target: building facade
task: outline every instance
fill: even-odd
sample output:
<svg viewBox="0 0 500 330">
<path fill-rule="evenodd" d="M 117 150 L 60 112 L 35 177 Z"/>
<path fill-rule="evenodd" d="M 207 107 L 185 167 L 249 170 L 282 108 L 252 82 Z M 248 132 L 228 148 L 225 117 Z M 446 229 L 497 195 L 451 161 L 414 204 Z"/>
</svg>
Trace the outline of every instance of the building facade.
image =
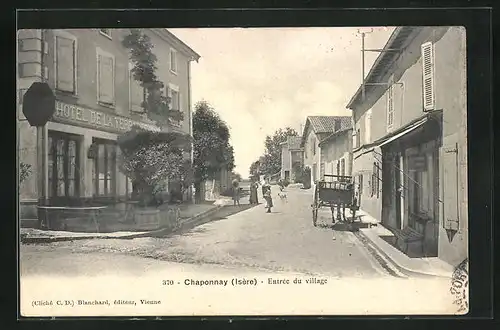
<svg viewBox="0 0 500 330">
<path fill-rule="evenodd" d="M 352 174 L 352 130 L 350 121 L 346 121 L 346 125 L 338 131 L 329 135 L 319 143 L 320 153 L 322 163 L 320 166 L 320 177 L 328 181 L 334 180 L 331 178 L 324 178 L 324 174 L 330 175 L 351 176 Z"/>
<path fill-rule="evenodd" d="M 363 96 L 363 85 L 353 97 L 347 107 L 353 111 L 353 174 L 362 186 L 360 207 L 382 222 L 384 226 L 400 230 L 409 227 L 423 235 L 422 247 L 424 256 L 437 256 L 448 263 L 456 265 L 468 256 L 467 163 L 466 48 L 464 27 L 397 27 L 384 48 L 379 56 L 365 79 Z"/>
<path fill-rule="evenodd" d="M 33 173 L 20 187 L 21 217 L 23 216 L 23 206 L 32 205 L 38 196 L 39 189 L 44 189 L 50 203 L 66 205 L 86 199 L 111 201 L 127 197 L 131 192 L 131 181 L 120 172 L 117 162 L 120 152 L 116 142 L 119 135 L 129 130 L 131 126 L 138 125 L 149 130 L 160 130 L 155 123 L 148 119 L 141 106 L 146 92 L 131 75 L 132 64 L 129 58 L 129 51 L 120 44 L 124 36 L 129 33 L 129 29 L 70 29 L 66 30 L 21 30 L 18 34 L 18 107 L 19 161 L 37 167 L 36 129 L 29 126 L 22 113 L 22 100 L 24 94 L 34 81 L 46 81 L 53 90 L 56 97 L 56 112 L 46 126 L 46 158 L 48 178 L 42 186 L 37 185 L 37 172 Z M 149 36 L 155 47 L 153 51 L 157 57 L 157 74 L 165 86 L 165 91 L 171 98 L 171 108 L 184 112 L 183 122 L 169 122 L 167 130 L 177 130 L 192 135 L 190 69 L 191 62 L 200 56 L 166 29 L 145 29 L 141 31 Z"/>
<path fill-rule="evenodd" d="M 300 148 L 301 137 L 297 136 L 289 136 L 286 141 L 282 143 L 281 164 L 281 179 L 286 179 L 290 182 L 295 182 L 297 173 L 295 169 L 299 169 L 303 164 L 303 151 L 301 147 Z"/>
<path fill-rule="evenodd" d="M 324 164 L 321 159 L 321 152 L 319 144 L 320 142 L 332 134 L 350 125 L 351 117 L 345 116 L 307 116 L 301 140 L 301 147 L 304 152 L 304 166 L 310 168 L 311 172 L 311 184 L 317 181 L 324 172 L 321 167 L 321 164 Z"/>
</svg>

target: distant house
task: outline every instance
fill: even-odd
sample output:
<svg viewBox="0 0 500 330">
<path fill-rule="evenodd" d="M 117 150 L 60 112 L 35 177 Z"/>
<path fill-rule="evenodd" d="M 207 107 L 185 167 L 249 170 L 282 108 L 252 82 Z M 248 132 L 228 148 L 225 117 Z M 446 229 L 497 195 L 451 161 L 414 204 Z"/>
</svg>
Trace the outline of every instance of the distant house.
<svg viewBox="0 0 500 330">
<path fill-rule="evenodd" d="M 282 148 L 281 171 L 280 179 L 287 179 L 292 182 L 295 182 L 295 169 L 300 167 L 303 163 L 303 150 L 300 145 L 301 143 L 301 136 L 289 136 L 286 141 L 282 143 Z"/>
<path fill-rule="evenodd" d="M 323 178 L 324 174 L 329 174 L 345 176 L 351 176 L 352 172 L 352 126 L 351 121 L 346 120 L 343 126 L 337 131 L 329 135 L 325 139 L 321 140 L 319 144 L 321 161 L 320 166 L 320 178 Z"/>
<path fill-rule="evenodd" d="M 306 121 L 301 139 L 301 148 L 303 148 L 304 156 L 304 166 L 310 168 L 311 172 L 311 183 L 313 183 L 319 179 L 321 172 L 320 174 L 321 155 L 319 143 L 334 133 L 343 130 L 351 126 L 351 116 L 307 116 Z"/>
<path fill-rule="evenodd" d="M 465 29 L 461 27 L 397 27 L 383 48 L 394 50 L 381 52 L 366 78 L 363 92 L 362 87 L 355 93 L 347 107 L 352 110 L 355 127 L 353 158 L 353 174 L 361 185 L 361 209 L 381 220 L 384 226 L 394 231 L 410 229 L 419 233 L 423 239 L 410 252 L 428 257 L 437 256 L 455 266 L 467 257 L 468 223 L 467 196 L 467 131 L 466 44 Z"/>
</svg>

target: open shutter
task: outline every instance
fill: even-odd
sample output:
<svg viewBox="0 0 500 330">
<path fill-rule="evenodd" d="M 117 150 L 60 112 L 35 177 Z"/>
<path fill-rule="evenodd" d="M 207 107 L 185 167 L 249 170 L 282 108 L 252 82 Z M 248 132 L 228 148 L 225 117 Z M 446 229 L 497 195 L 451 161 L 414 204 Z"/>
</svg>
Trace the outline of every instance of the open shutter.
<svg viewBox="0 0 500 330">
<path fill-rule="evenodd" d="M 459 227 L 459 214 L 458 185 L 458 154 L 457 143 L 447 145 L 443 146 L 442 151 L 443 181 L 443 199 L 444 221 L 443 225 L 445 229 L 458 231 Z"/>
<path fill-rule="evenodd" d="M 100 54 L 98 56 L 98 64 L 99 84 L 98 89 L 99 97 L 99 101 L 103 103 L 110 104 L 114 104 L 114 58 Z"/>
<path fill-rule="evenodd" d="M 393 126 L 394 109 L 393 94 L 394 96 L 393 87 L 392 85 L 388 88 L 387 93 L 387 125 L 389 128 Z"/>
<path fill-rule="evenodd" d="M 423 102 L 424 110 L 427 111 L 433 110 L 435 105 L 434 84 L 434 56 L 433 45 L 430 41 L 426 43 L 422 44 L 421 49 L 422 62 L 423 82 Z"/>
<path fill-rule="evenodd" d="M 56 89 L 63 91 L 74 93 L 75 91 L 75 40 L 58 36 L 56 39 L 56 84 Z"/>
</svg>

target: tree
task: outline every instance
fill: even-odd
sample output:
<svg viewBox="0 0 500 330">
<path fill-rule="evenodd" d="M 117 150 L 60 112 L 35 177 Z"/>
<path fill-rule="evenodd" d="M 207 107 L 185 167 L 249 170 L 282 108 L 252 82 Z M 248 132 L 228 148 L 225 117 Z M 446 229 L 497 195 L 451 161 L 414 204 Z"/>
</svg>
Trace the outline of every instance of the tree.
<svg viewBox="0 0 500 330">
<path fill-rule="evenodd" d="M 265 153 L 260 163 L 260 169 L 263 174 L 272 175 L 278 173 L 281 169 L 281 163 L 282 143 L 287 141 L 288 136 L 299 136 L 296 130 L 289 127 L 284 128 L 286 129 L 280 129 L 274 132 L 273 136 L 266 136 L 265 143 Z"/>
<path fill-rule="evenodd" d="M 177 109 L 170 109 L 170 98 L 165 96 L 164 87 L 164 83 L 160 80 L 156 74 L 157 66 L 157 57 L 152 51 L 154 47 L 149 37 L 142 33 L 140 29 L 131 29 L 129 34 L 124 37 L 122 41 L 122 45 L 129 50 L 129 56 L 134 66 L 131 71 L 134 77 L 146 91 L 146 98 L 143 103 L 142 106 L 149 118 L 155 121 L 160 125 L 164 125 L 171 118 L 177 120 L 183 120 L 183 113 Z"/>
<path fill-rule="evenodd" d="M 142 206 L 147 206 L 156 205 L 155 197 L 163 192 L 167 180 L 181 180 L 186 171 L 186 161 L 184 153 L 189 151 L 191 141 L 188 136 L 184 136 L 182 140 L 178 134 L 162 132 L 151 132 L 145 131 L 137 127 L 133 127 L 132 130 L 122 135 L 118 139 L 118 144 L 121 150 L 121 154 L 119 163 L 120 169 L 124 174 L 132 180 L 133 186 L 133 195 L 140 200 Z"/>
<path fill-rule="evenodd" d="M 121 135 L 117 140 L 121 151 L 120 168 L 122 172 L 132 180 L 134 197 L 138 197 L 143 206 L 153 205 L 156 195 L 162 193 L 165 188 L 167 180 L 175 180 L 182 182 L 181 187 L 185 186 L 191 178 L 184 154 L 190 151 L 191 140 L 188 134 L 173 132 L 167 133 L 162 130 L 158 132 L 147 131 L 134 125 L 131 130 Z M 144 88 L 146 97 L 142 105 L 144 111 L 150 119 L 154 120 L 161 129 L 168 124 L 168 119 L 183 120 L 182 111 L 170 109 L 170 99 L 164 96 L 164 83 L 156 76 L 157 66 L 157 58 L 153 51 L 154 46 L 148 36 L 144 34 L 138 29 L 131 29 L 129 34 L 123 38 L 122 45 L 129 50 L 129 57 L 134 66 L 131 70 L 134 78 Z"/>
<path fill-rule="evenodd" d="M 201 200 L 200 190 L 202 182 L 208 179 L 212 179 L 219 173 L 221 169 L 226 169 L 230 171 L 234 170 L 234 152 L 233 147 L 229 144 L 230 134 L 229 129 L 227 125 L 206 101 L 200 101 L 195 106 L 195 111 L 193 116 L 194 160 L 193 158 L 194 172 L 194 180 L 196 191 L 195 199 Z"/>
<path fill-rule="evenodd" d="M 258 178 L 260 174 L 260 162 L 259 160 L 255 160 L 250 166 L 249 170 L 250 178 Z"/>
</svg>

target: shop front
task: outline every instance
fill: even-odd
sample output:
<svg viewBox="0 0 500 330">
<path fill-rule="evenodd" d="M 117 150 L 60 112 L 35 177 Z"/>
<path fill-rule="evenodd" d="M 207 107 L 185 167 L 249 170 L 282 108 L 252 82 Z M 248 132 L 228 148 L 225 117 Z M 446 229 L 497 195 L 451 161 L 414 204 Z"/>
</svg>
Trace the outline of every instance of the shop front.
<svg viewBox="0 0 500 330">
<path fill-rule="evenodd" d="M 118 168 L 119 149 L 117 145 L 118 136 L 136 125 L 148 130 L 159 131 L 158 127 L 153 124 L 136 121 L 126 117 L 107 113 L 62 102 L 56 100 L 56 111 L 52 119 L 47 125 L 48 134 L 47 147 L 48 180 L 47 185 L 47 193 L 50 205 L 76 205 L 91 202 L 105 203 L 110 202 L 116 202 L 127 198 L 131 192 L 131 182 Z"/>
<path fill-rule="evenodd" d="M 403 230 L 408 227 L 422 235 L 421 247 L 420 252 L 427 256 L 437 256 L 439 221 L 439 150 L 441 143 L 441 116 L 439 112 L 427 115 L 403 129 L 380 144 L 381 148 L 383 181 L 382 185 L 382 217 L 384 226 L 392 229 Z"/>
</svg>

